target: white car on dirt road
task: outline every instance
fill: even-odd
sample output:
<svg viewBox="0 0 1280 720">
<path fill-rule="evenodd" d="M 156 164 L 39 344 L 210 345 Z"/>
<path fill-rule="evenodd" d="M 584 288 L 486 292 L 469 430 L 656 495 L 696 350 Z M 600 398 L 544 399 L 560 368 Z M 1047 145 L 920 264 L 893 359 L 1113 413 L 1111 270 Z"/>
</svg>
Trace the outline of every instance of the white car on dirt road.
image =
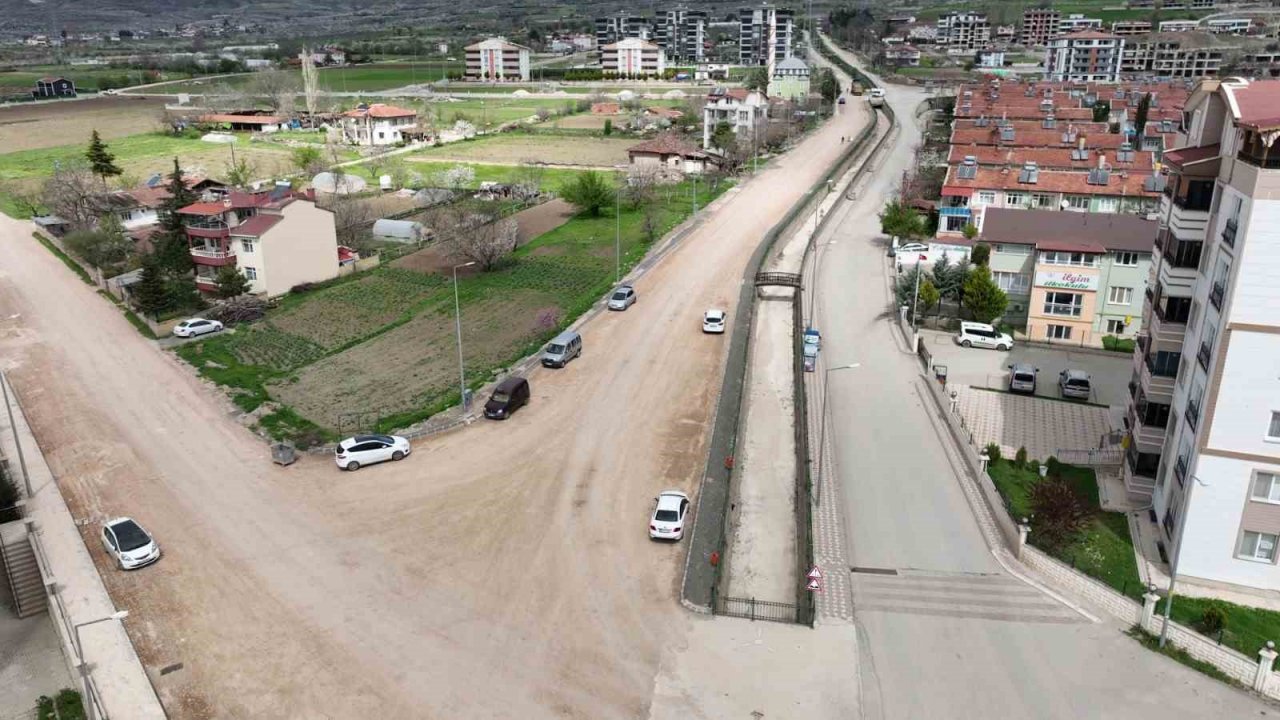
<svg viewBox="0 0 1280 720">
<path fill-rule="evenodd" d="M 174 336 L 184 338 L 195 337 L 201 335 L 220 331 L 224 329 L 223 323 L 219 321 L 200 318 L 193 318 L 184 320 L 177 324 L 172 331 Z"/>
<path fill-rule="evenodd" d="M 686 520 L 690 504 L 688 496 L 683 492 L 672 490 L 662 491 L 656 499 L 656 506 L 649 527 L 649 534 L 651 539 L 659 539 L 680 540 L 683 536 L 684 524 Z"/>
<path fill-rule="evenodd" d="M 102 540 L 105 550 L 115 561 L 118 567 L 123 570 L 139 569 L 160 559 L 161 551 L 159 546 L 144 528 L 134 520 L 128 517 L 119 517 L 106 522 L 102 529 Z"/>
<path fill-rule="evenodd" d="M 610 297 L 607 306 L 609 310 L 624 311 L 637 300 L 637 295 L 633 287 L 628 285 L 624 285 L 617 287 Z"/>
<path fill-rule="evenodd" d="M 363 435 L 349 438 L 339 443 L 335 450 L 335 461 L 338 467 L 352 472 L 363 466 L 386 461 L 399 461 L 411 453 L 411 445 L 405 437 L 386 435 Z"/>
<path fill-rule="evenodd" d="M 704 333 L 721 334 L 725 333 L 726 317 L 725 311 L 717 309 L 710 309 L 705 312 L 702 327 Z"/>
</svg>

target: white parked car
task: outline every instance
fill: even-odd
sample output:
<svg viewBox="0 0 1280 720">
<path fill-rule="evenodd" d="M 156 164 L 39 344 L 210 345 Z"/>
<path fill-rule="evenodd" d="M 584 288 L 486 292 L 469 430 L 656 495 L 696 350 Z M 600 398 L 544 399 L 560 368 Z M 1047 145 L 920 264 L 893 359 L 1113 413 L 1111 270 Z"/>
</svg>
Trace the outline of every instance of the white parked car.
<svg viewBox="0 0 1280 720">
<path fill-rule="evenodd" d="M 363 466 L 391 460 L 398 461 L 409 455 L 411 451 L 411 445 L 407 439 L 399 436 L 381 435 L 364 435 L 348 438 L 339 443 L 335 451 L 335 462 L 339 468 L 351 471 L 357 470 Z"/>
<path fill-rule="evenodd" d="M 123 570 L 139 569 L 160 559 L 161 551 L 159 546 L 144 528 L 131 518 L 119 517 L 106 522 L 103 526 L 101 535 L 105 550 L 115 561 L 118 567 Z"/>
<path fill-rule="evenodd" d="M 659 539 L 680 540 L 683 536 L 684 524 L 686 520 L 690 504 L 688 496 L 682 492 L 673 490 L 663 491 L 656 499 L 656 506 L 649 527 L 649 534 L 651 539 Z"/>
<path fill-rule="evenodd" d="M 180 322 L 173 328 L 173 335 L 178 337 L 187 338 L 220 331 L 224 329 L 223 323 L 219 321 L 200 318 L 191 318 Z"/>
<path fill-rule="evenodd" d="M 710 309 L 705 312 L 702 327 L 704 333 L 724 334 L 725 330 L 726 320 L 727 316 L 724 310 L 716 309 Z"/>
<path fill-rule="evenodd" d="M 635 303 L 637 299 L 637 295 L 633 287 L 628 285 L 624 285 L 616 288 L 610 297 L 607 306 L 609 310 L 624 311 L 630 306 Z"/>
<path fill-rule="evenodd" d="M 1002 333 L 989 324 L 965 321 L 961 323 L 960 331 L 955 338 L 955 342 L 964 347 L 981 347 L 992 348 L 1003 351 L 1010 350 L 1013 346 L 1013 340 L 1008 334 Z"/>
<path fill-rule="evenodd" d="M 895 250 L 895 256 L 903 256 L 910 260 L 913 257 L 917 257 L 921 254 L 927 254 L 930 250 L 930 246 L 922 243 L 907 243 L 898 246 Z"/>
</svg>

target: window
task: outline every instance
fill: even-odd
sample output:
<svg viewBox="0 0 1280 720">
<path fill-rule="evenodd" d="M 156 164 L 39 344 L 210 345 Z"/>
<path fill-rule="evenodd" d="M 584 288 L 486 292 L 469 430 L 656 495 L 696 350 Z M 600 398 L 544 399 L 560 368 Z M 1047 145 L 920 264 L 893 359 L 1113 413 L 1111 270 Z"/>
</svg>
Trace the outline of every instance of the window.
<svg viewBox="0 0 1280 720">
<path fill-rule="evenodd" d="M 1119 200 L 1115 197 L 1097 197 L 1097 212 L 1104 213 L 1114 213 L 1118 211 L 1119 205 Z"/>
<path fill-rule="evenodd" d="M 1267 434 L 1267 440 L 1280 440 L 1280 412 L 1272 411 L 1271 414 L 1269 428 Z"/>
<path fill-rule="evenodd" d="M 1127 305 L 1132 303 L 1133 288 L 1114 286 L 1109 288 L 1108 297 L 1108 304 Z"/>
<path fill-rule="evenodd" d="M 1114 254 L 1114 264 L 1118 266 L 1137 266 L 1139 261 L 1139 253 L 1133 252 L 1119 252 Z"/>
<path fill-rule="evenodd" d="M 257 275 L 256 268 L 250 267 L 245 267 L 242 269 L 244 274 L 247 279 L 253 281 L 257 280 Z"/>
<path fill-rule="evenodd" d="M 1280 475 L 1262 472 L 1257 472 L 1254 477 L 1251 495 L 1251 500 L 1271 503 L 1280 504 Z"/>
<path fill-rule="evenodd" d="M 1106 330 L 1107 334 L 1116 335 L 1121 335 L 1125 332 L 1126 326 L 1124 319 L 1108 319 L 1106 322 Z"/>
<path fill-rule="evenodd" d="M 994 191 L 979 191 L 977 195 L 977 204 L 990 205 L 995 204 L 996 200 Z"/>
<path fill-rule="evenodd" d="M 1054 196 L 1050 194 L 1040 193 L 1036 193 L 1031 196 L 1032 203 L 1032 207 L 1037 208 L 1045 208 L 1056 209 L 1056 205 L 1054 201 Z"/>
<path fill-rule="evenodd" d="M 1053 251 L 1047 251 L 1040 254 L 1040 260 L 1041 264 L 1063 265 L 1090 267 L 1095 267 L 1097 264 L 1097 255 L 1088 253 L 1077 252 Z"/>
<path fill-rule="evenodd" d="M 1089 196 L 1071 195 L 1065 197 L 1070 210 L 1084 211 L 1088 211 L 1090 207 L 1090 200 Z"/>
<path fill-rule="evenodd" d="M 1000 289 L 1009 294 L 1028 294 L 1030 289 L 1030 276 L 1026 274 L 1009 272 L 1002 272 L 998 271 L 993 273 L 993 277 Z"/>
<path fill-rule="evenodd" d="M 1083 304 L 1083 295 L 1075 293 L 1063 292 L 1047 292 L 1045 296 L 1044 314 L 1077 317 L 1081 315 Z"/>
<path fill-rule="evenodd" d="M 1046 339 L 1067 340 L 1071 339 L 1072 330 L 1071 326 L 1049 324 L 1046 327 Z"/>
<path fill-rule="evenodd" d="M 1023 207 L 1026 205 L 1028 196 L 1024 193 L 1010 192 L 1005 192 L 1005 205 L 1011 207 Z"/>
<path fill-rule="evenodd" d="M 1245 531 L 1242 535 L 1240 546 L 1237 557 L 1243 559 L 1266 562 L 1272 562 L 1275 557 L 1276 546 L 1278 538 L 1273 534 Z"/>
<path fill-rule="evenodd" d="M 247 253 L 254 253 L 254 242 L 251 240 L 245 239 L 241 241 L 241 246 L 242 252 Z"/>
</svg>

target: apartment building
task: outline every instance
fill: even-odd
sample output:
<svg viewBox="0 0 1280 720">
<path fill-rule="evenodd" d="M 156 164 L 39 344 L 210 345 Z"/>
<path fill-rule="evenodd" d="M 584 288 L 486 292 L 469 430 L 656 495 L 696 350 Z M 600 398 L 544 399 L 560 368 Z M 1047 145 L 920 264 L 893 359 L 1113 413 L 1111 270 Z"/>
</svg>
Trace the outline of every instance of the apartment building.
<svg viewBox="0 0 1280 720">
<path fill-rule="evenodd" d="M 1148 21 L 1127 20 L 1125 21 L 1116 21 L 1112 23 L 1111 32 L 1116 35 L 1124 37 L 1146 34 L 1152 32 L 1152 23 Z"/>
<path fill-rule="evenodd" d="M 1122 53 L 1121 71 L 1125 73 L 1157 75 L 1161 77 L 1196 78 L 1217 75 L 1227 58 L 1240 50 L 1239 45 L 1231 45 L 1208 33 L 1163 33 L 1151 34 L 1126 40 Z"/>
<path fill-rule="evenodd" d="M 768 4 L 752 8 L 744 8 L 739 13 L 739 64 L 744 65 L 773 67 L 782 60 L 793 56 L 793 47 L 795 28 L 794 14 L 790 9 L 775 7 Z"/>
<path fill-rule="evenodd" d="M 1023 46 L 1045 46 L 1050 39 L 1061 34 L 1059 25 L 1061 17 L 1061 12 L 1048 6 L 1040 8 L 1028 8 L 1024 10 L 1020 27 L 1019 39 Z"/>
<path fill-rule="evenodd" d="M 294 196 L 287 188 L 256 192 L 231 192 L 223 200 L 198 202 L 181 209 L 195 270 L 195 283 L 201 292 L 210 293 L 217 290 L 216 273 L 224 266 L 235 266 L 250 281 L 250 292 L 271 297 L 282 295 L 298 284 L 328 280 L 339 275 L 339 259 L 334 216 L 332 212 L 317 207 L 313 201 Z"/>
<path fill-rule="evenodd" d="M 1101 30 L 1103 25 L 1101 18 L 1087 18 L 1080 14 L 1071 14 L 1059 21 L 1059 29 L 1061 34 L 1067 34 L 1089 30 Z"/>
<path fill-rule="evenodd" d="M 664 50 L 667 58 L 673 62 L 688 63 L 700 63 L 706 60 L 705 50 L 708 39 L 707 31 L 709 19 L 707 11 L 689 9 L 681 7 L 659 11 L 654 26 L 653 42 Z"/>
<path fill-rule="evenodd" d="M 465 47 L 465 79 L 491 82 L 514 81 L 528 82 L 530 75 L 530 49 L 510 42 L 502 37 L 493 37 Z"/>
<path fill-rule="evenodd" d="M 989 264 L 994 281 L 1010 296 L 1004 320 L 1023 326 L 1030 339 L 1083 346 L 1101 346 L 1103 336 L 1133 338 L 1140 331 L 1143 292 L 1150 270 L 1153 237 L 1158 223 L 1138 215 L 1070 213 L 1037 210 L 993 208 L 987 211 L 979 239 L 991 249 Z"/>
<path fill-rule="evenodd" d="M 1120 67 L 1125 40 L 1117 35 L 1090 30 L 1057 36 L 1050 40 L 1046 53 L 1045 70 L 1046 80 L 1057 81 L 1114 83 L 1119 81 Z"/>
<path fill-rule="evenodd" d="M 603 71 L 623 77 L 661 76 L 665 71 L 665 54 L 661 48 L 654 44 L 638 38 L 628 38 L 601 47 L 601 63 Z"/>
<path fill-rule="evenodd" d="M 991 41 L 991 27 L 986 13 L 962 12 L 950 12 L 937 19 L 937 31 L 936 44 L 951 53 L 966 54 L 980 48 L 986 47 Z"/>
<path fill-rule="evenodd" d="M 621 13 L 617 15 L 595 18 L 595 25 L 596 47 L 601 48 L 607 44 L 612 44 L 624 39 L 631 38 L 650 39 L 652 32 L 652 27 L 649 20 L 641 16 L 632 15 L 627 13 Z"/>
<path fill-rule="evenodd" d="M 761 93 L 738 87 L 730 88 L 716 87 L 710 92 L 704 105 L 703 128 L 703 148 L 708 150 L 724 148 L 713 148 L 712 136 L 717 125 L 722 122 L 728 123 L 732 128 L 736 136 L 760 131 L 767 120 L 768 99 Z"/>
<path fill-rule="evenodd" d="M 1164 153 L 1170 176 L 1161 206 L 1160 227 L 1144 316 L 1147 326 L 1135 352 L 1124 477 L 1128 492 L 1140 499 L 1150 494 L 1161 538 L 1181 580 L 1251 592 L 1280 592 L 1280 513 L 1275 512 L 1280 497 L 1280 295 L 1275 281 L 1280 265 L 1280 80 L 1203 80 L 1184 108 L 1179 148 Z"/>
<path fill-rule="evenodd" d="M 1204 29 L 1211 33 L 1218 34 L 1223 34 L 1242 35 L 1247 34 L 1252 26 L 1252 20 L 1248 18 L 1224 18 L 1222 19 L 1211 19 L 1203 21 L 1202 25 Z"/>
<path fill-rule="evenodd" d="M 1190 32 L 1198 30 L 1199 26 L 1199 21 L 1195 20 L 1170 20 L 1168 21 L 1159 21 L 1157 27 L 1157 31 L 1161 33 L 1172 32 Z"/>
</svg>

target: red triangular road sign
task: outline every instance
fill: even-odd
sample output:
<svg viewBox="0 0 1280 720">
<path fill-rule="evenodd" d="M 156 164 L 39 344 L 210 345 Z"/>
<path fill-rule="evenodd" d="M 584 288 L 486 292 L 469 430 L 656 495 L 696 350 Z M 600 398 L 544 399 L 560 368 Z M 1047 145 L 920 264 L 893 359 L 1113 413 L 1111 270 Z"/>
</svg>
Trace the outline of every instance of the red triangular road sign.
<svg viewBox="0 0 1280 720">
<path fill-rule="evenodd" d="M 824 577 L 817 564 L 811 569 L 806 576 L 809 579 L 813 579 L 820 580 Z"/>
<path fill-rule="evenodd" d="M 809 580 L 806 587 L 808 590 L 820 592 L 822 588 L 822 584 L 820 580 L 816 578 Z"/>
</svg>

